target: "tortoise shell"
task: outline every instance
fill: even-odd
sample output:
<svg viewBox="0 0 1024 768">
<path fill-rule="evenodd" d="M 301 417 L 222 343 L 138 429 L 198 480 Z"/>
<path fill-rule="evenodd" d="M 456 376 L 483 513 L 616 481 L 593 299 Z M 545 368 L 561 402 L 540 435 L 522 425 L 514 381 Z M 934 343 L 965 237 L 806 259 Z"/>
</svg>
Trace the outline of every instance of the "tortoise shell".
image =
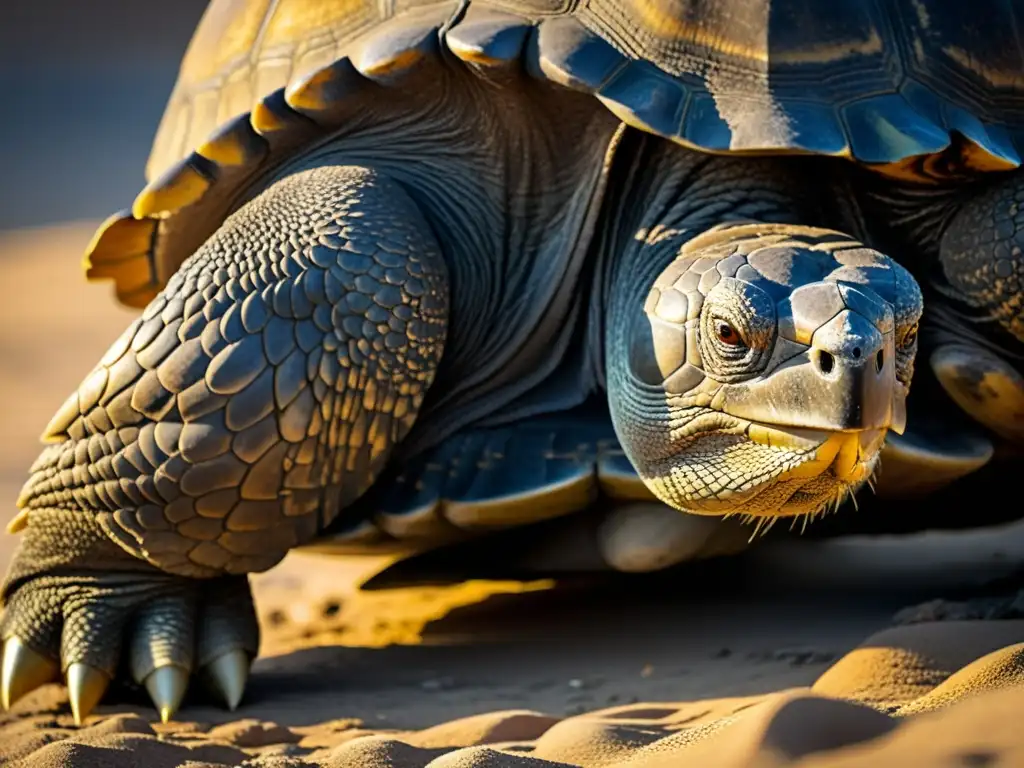
<svg viewBox="0 0 1024 768">
<path fill-rule="evenodd" d="M 829 0 L 478 0 L 454 2 L 431 0 L 212 0 L 189 46 L 147 165 L 148 184 L 130 208 L 107 219 L 90 244 L 85 261 L 89 279 L 113 278 L 119 301 L 143 308 L 187 257 L 217 228 L 248 183 L 285 158 L 335 131 L 340 105 L 358 110 L 359 100 L 397 83 L 429 58 L 486 76 L 509 71 L 594 95 L 625 123 L 704 152 L 816 154 L 848 158 L 892 174 L 920 178 L 957 171 L 984 172 L 1018 168 L 1024 144 L 1024 6 L 1011 0 Z"/>
</svg>

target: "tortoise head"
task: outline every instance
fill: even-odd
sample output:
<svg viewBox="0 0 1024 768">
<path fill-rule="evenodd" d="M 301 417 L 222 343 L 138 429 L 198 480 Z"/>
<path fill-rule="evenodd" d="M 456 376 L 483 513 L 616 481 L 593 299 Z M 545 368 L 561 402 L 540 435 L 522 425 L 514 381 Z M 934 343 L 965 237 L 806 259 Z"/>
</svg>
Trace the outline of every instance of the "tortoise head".
<svg viewBox="0 0 1024 768">
<path fill-rule="evenodd" d="M 623 448 L 650 490 L 669 505 L 692 513 L 767 516 L 812 515 L 838 502 L 872 476 L 888 429 L 901 433 L 905 423 L 905 404 L 913 369 L 922 299 L 919 287 L 909 273 L 891 259 L 835 231 L 781 225 L 733 224 L 716 227 L 687 242 L 653 284 L 643 309 L 625 323 L 615 363 L 609 365 L 610 406 Z"/>
</svg>

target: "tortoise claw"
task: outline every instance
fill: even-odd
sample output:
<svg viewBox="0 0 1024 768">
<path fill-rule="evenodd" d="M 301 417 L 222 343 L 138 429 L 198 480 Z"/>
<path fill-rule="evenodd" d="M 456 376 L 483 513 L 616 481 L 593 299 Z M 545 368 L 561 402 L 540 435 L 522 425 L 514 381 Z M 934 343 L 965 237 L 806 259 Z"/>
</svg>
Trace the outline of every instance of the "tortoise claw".
<svg viewBox="0 0 1024 768">
<path fill-rule="evenodd" d="M 240 702 L 243 695 L 248 675 L 250 663 L 248 654 L 240 649 L 234 649 L 219 656 L 204 667 L 204 678 L 209 688 L 222 699 L 230 711 L 234 711 Z"/>
<path fill-rule="evenodd" d="M 67 688 L 73 716 L 76 724 L 81 725 L 84 719 L 91 713 L 102 697 L 110 683 L 110 678 L 100 670 L 86 663 L 78 662 L 70 665 L 67 670 Z"/>
<path fill-rule="evenodd" d="M 2 670 L 0 674 L 0 701 L 5 709 L 9 709 L 17 700 L 27 693 L 44 684 L 58 679 L 59 669 L 55 662 L 31 649 L 17 637 L 9 637 L 4 644 Z"/>
<path fill-rule="evenodd" d="M 173 663 L 155 668 L 145 679 L 144 684 L 151 698 L 159 713 L 162 722 L 166 724 L 177 711 L 185 694 L 188 684 L 189 672 Z"/>
</svg>

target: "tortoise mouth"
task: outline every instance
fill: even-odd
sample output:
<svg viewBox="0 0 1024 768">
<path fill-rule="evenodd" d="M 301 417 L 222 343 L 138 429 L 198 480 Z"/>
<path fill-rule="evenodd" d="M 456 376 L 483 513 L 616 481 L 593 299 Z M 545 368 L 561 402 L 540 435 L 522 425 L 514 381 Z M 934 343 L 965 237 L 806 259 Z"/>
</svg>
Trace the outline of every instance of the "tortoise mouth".
<svg viewBox="0 0 1024 768">
<path fill-rule="evenodd" d="M 736 419 L 739 424 L 725 432 L 698 434 L 675 455 L 661 460 L 641 475 L 658 498 L 674 507 L 690 513 L 715 516 L 742 515 L 757 518 L 812 516 L 840 503 L 868 480 L 876 468 L 887 429 L 871 429 L 840 432 L 799 428 Z M 689 471 L 696 464 L 703 472 Z"/>
<path fill-rule="evenodd" d="M 777 481 L 815 477 L 829 471 L 838 481 L 857 486 L 871 474 L 865 472 L 866 468 L 875 466 L 888 430 L 884 428 L 842 431 L 804 429 L 754 422 L 748 422 L 747 436 L 752 442 L 772 448 L 802 452 L 807 458 L 796 466 L 784 471 Z"/>
</svg>

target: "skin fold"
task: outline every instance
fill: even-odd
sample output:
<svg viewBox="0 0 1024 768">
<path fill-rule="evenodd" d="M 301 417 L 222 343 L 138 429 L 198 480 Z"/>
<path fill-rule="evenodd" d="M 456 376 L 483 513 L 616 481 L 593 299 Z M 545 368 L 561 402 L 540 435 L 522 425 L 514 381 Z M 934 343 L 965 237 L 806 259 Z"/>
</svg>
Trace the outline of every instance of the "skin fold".
<svg viewBox="0 0 1024 768">
<path fill-rule="evenodd" d="M 503 120 L 480 126 L 482 90 L 470 90 L 427 121 L 412 99 L 398 116 L 382 110 L 362 134 L 321 144 L 257 181 L 222 224 L 185 262 L 52 420 L 20 502 L 23 541 L 4 583 L 2 691 L 6 703 L 58 674 L 66 677 L 76 718 L 86 715 L 121 670 L 147 689 L 165 719 L 175 712 L 192 674 L 204 676 L 227 706 L 236 706 L 259 638 L 245 574 L 265 570 L 339 521 L 386 470 L 440 444 L 461 430 L 569 411 L 595 396 L 606 399 L 620 448 L 650 494 L 676 510 L 708 516 L 813 517 L 840 502 L 871 478 L 887 437 L 904 430 L 923 294 L 906 268 L 840 230 L 853 199 L 793 159 L 708 156 L 626 128 L 587 97 L 532 86 L 500 95 Z M 990 221 L 969 206 L 942 220 L 938 260 L 963 296 L 985 303 L 965 274 L 1000 275 L 1006 266 L 985 267 L 986 242 L 1020 237 L 1001 219 Z M 552 113 L 556 99 L 563 130 L 541 131 L 529 115 Z M 1018 300 L 1009 287 L 985 307 Z M 1013 311 L 994 314 L 1012 326 Z"/>
<path fill-rule="evenodd" d="M 236 704 L 237 674 L 215 672 L 253 656 L 259 641 L 243 574 L 269 568 L 295 545 L 309 541 L 369 486 L 414 424 L 422 436 L 447 419 L 444 395 L 428 403 L 426 392 L 466 376 L 477 329 L 454 322 L 459 304 L 449 299 L 465 266 L 433 234 L 445 208 L 379 170 L 320 159 L 286 172 L 226 221 L 123 335 L 46 429 L 49 441 L 22 495 L 25 538 L 6 581 L 3 637 L 43 672 L 57 674 L 57 655 L 80 714 L 94 704 L 126 655 L 134 682 L 147 686 L 165 717 L 177 707 L 191 671 L 212 671 L 228 704 Z M 795 224 L 805 217 L 799 180 L 783 182 L 774 163 L 711 158 L 645 138 L 625 160 L 661 170 L 644 178 L 623 171 L 606 203 L 612 211 L 626 195 L 645 201 L 637 216 L 611 217 L 588 251 L 594 308 L 607 308 L 607 323 L 579 326 L 583 340 L 603 335 L 604 357 L 590 375 L 587 390 L 604 385 L 623 449 L 651 491 L 673 507 L 703 514 L 811 515 L 857 487 L 872 472 L 885 430 L 899 424 L 911 368 L 920 297 L 912 278 L 891 260 L 838 233 Z M 30 662 L 10 662 L 4 679 L 8 697 L 23 690 L 17 673 Z M 477 304 L 481 322 L 500 329 L 499 317 Z"/>
</svg>

